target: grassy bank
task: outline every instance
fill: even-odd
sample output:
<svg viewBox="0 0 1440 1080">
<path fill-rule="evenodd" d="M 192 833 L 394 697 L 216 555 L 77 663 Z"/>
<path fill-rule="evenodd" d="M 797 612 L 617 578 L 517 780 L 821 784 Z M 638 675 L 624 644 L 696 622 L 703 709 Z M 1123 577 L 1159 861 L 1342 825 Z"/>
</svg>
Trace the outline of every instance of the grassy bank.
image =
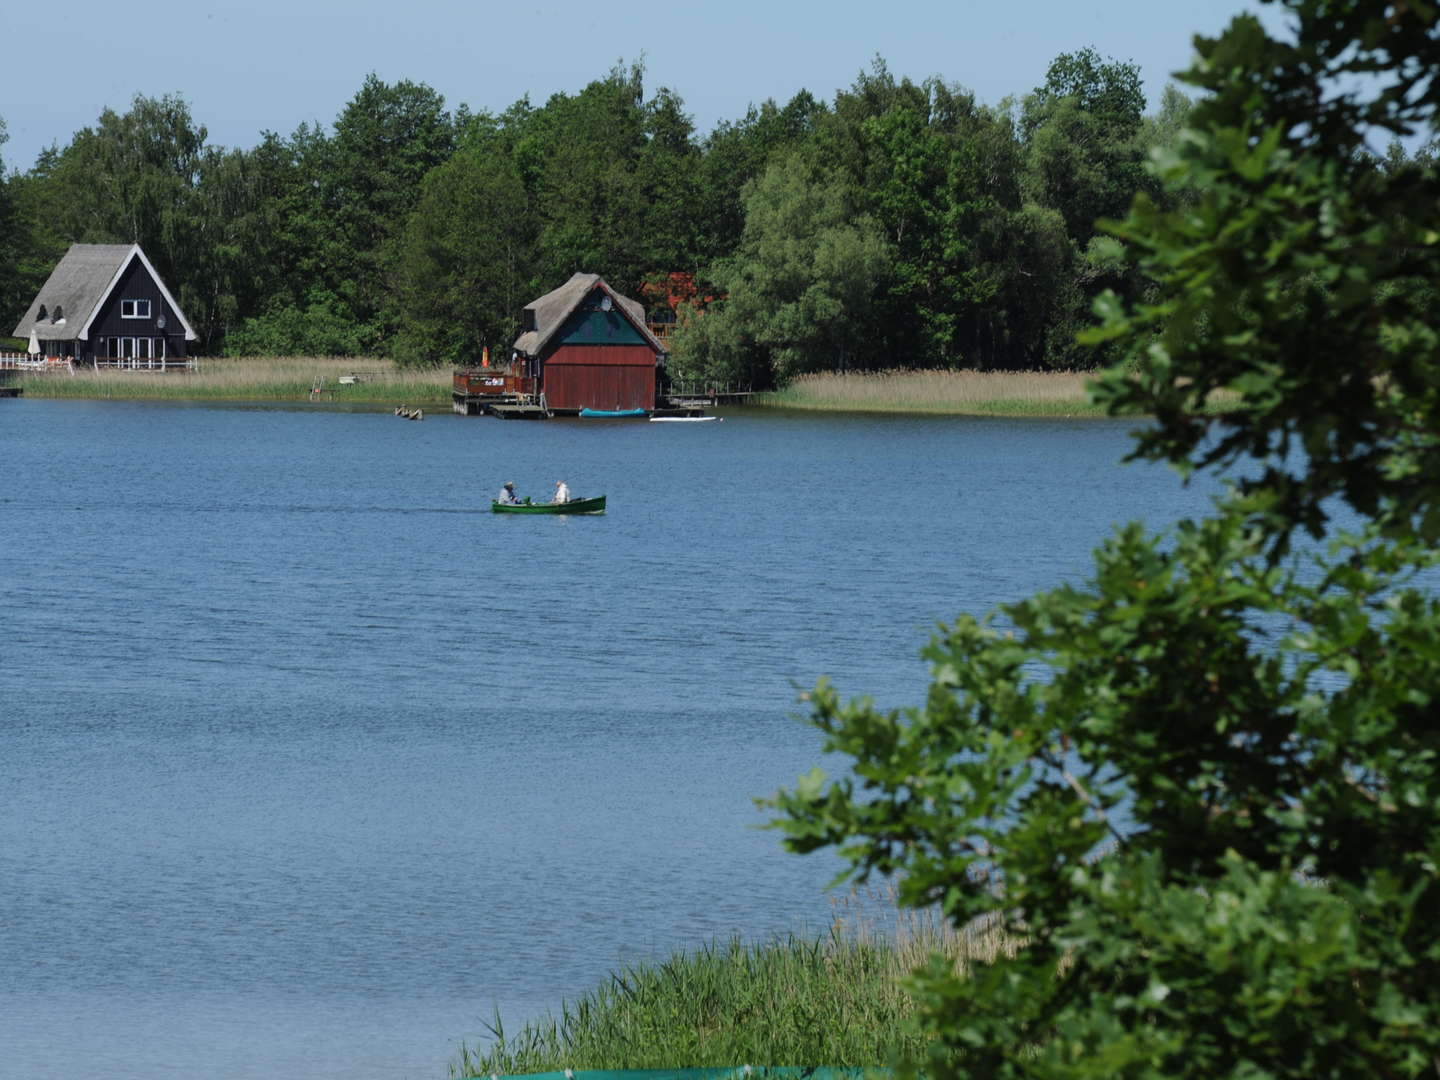
<svg viewBox="0 0 1440 1080">
<path fill-rule="evenodd" d="M 450 406 L 451 369 L 397 369 L 389 360 L 327 357 L 243 357 L 239 358 L 201 358 L 195 371 L 166 373 L 77 369 L 75 374 L 29 374 L 19 377 L 26 395 L 34 397 L 133 400 L 188 400 L 331 403 L 390 406 L 404 404 L 436 410 Z M 1085 386 L 1088 376 L 1081 373 L 893 371 L 870 373 L 804 375 L 782 390 L 760 396 L 756 405 L 820 411 L 1005 416 L 1100 416 L 1103 410 L 1089 403 Z M 341 385 L 338 379 L 353 372 L 371 373 L 356 385 Z"/>
<path fill-rule="evenodd" d="M 454 1078 L 576 1069 L 629 1069 L 763 1065 L 885 1066 L 899 1053 L 917 1057 L 922 1049 L 919 1037 L 907 1028 L 912 1005 L 899 980 L 937 951 L 963 971 L 976 962 L 988 961 L 1013 944 L 993 932 L 962 934 L 932 919 L 891 910 L 889 925 L 878 931 L 870 918 L 840 917 L 826 938 L 816 941 L 792 937 L 762 945 L 718 944 L 613 974 L 601 987 L 563 1004 L 560 1016 L 529 1023 L 519 1033 L 507 1034 L 497 1020 L 492 1027 L 493 1044 L 483 1052 L 464 1048 L 449 1070 Z"/>
<path fill-rule="evenodd" d="M 216 400 L 293 402 L 328 402 L 449 408 L 451 377 L 449 369 L 398 369 L 387 360 L 322 357 L 200 358 L 197 370 L 185 372 L 99 371 L 77 368 L 75 374 L 55 373 L 24 375 L 21 381 L 27 397 L 135 400 Z M 352 372 L 373 372 L 361 383 L 341 386 L 339 378 Z"/>
<path fill-rule="evenodd" d="M 1103 410 L 1089 402 L 1086 384 L 1090 374 L 1063 372 L 889 371 L 885 372 L 805 375 L 796 379 L 785 388 L 762 396 L 758 404 L 821 411 L 834 411 L 1005 416 L 1103 416 Z"/>
</svg>

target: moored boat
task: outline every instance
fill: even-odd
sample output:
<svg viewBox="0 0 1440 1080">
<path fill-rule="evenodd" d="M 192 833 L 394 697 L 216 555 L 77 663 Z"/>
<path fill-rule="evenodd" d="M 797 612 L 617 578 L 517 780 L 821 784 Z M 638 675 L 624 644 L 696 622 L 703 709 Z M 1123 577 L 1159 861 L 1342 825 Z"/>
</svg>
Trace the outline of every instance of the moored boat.
<svg viewBox="0 0 1440 1080">
<path fill-rule="evenodd" d="M 642 408 L 615 410 L 606 410 L 587 408 L 580 409 L 579 416 L 587 418 L 624 418 L 643 417 L 647 415 L 646 410 Z"/>
<path fill-rule="evenodd" d="M 563 503 L 539 502 L 541 503 L 523 502 L 511 504 L 492 501 L 492 513 L 538 514 L 600 514 L 605 512 L 606 495 L 596 497 L 572 499 Z"/>
</svg>

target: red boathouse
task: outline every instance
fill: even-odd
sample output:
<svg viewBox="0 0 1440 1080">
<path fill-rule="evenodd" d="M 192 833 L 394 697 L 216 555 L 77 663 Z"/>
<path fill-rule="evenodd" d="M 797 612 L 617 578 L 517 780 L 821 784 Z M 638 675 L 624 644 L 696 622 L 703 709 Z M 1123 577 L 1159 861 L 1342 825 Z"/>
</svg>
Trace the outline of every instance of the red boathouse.
<svg viewBox="0 0 1440 1080">
<path fill-rule="evenodd" d="M 657 401 L 657 373 L 667 357 L 666 349 L 647 326 L 643 305 L 615 292 L 596 274 L 576 273 L 563 285 L 524 307 L 522 332 L 513 345 L 515 364 L 525 366 L 524 374 L 536 380 L 545 408 L 554 413 L 578 413 L 581 409 L 654 411 Z"/>
</svg>

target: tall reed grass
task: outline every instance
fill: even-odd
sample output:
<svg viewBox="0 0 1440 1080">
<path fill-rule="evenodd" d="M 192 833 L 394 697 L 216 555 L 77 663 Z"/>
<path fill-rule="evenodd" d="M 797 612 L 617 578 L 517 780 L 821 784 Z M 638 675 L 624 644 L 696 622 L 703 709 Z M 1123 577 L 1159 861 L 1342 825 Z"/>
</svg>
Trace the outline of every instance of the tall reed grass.
<svg viewBox="0 0 1440 1080">
<path fill-rule="evenodd" d="M 959 932 L 932 914 L 900 911 L 889 896 L 855 894 L 840 903 L 828 935 L 815 940 L 791 936 L 761 944 L 715 943 L 656 963 L 625 968 L 591 991 L 562 1004 L 560 1015 L 529 1022 L 516 1034 L 507 1033 L 498 1015 L 490 1025 L 491 1045 L 484 1049 L 463 1048 L 450 1070 L 451 1077 L 478 1077 L 578 1069 L 635 1069 L 732 1067 L 740 1065 L 882 1067 L 904 1055 L 918 1060 L 924 1045 L 908 1022 L 914 1007 L 900 980 L 938 952 L 962 973 L 1018 948 L 1021 943 L 993 928 Z"/>
<path fill-rule="evenodd" d="M 75 373 L 24 374 L 18 378 L 26 394 L 34 397 L 151 400 L 211 400 L 409 405 L 432 409 L 450 406 L 451 373 L 449 369 L 403 369 L 384 359 L 332 357 L 240 357 L 199 359 L 197 371 L 160 372 L 76 369 Z M 757 405 L 805 410 L 1010 416 L 1099 416 L 1104 411 L 1088 401 L 1085 374 L 1044 372 L 902 371 L 801 375 L 784 389 L 758 396 Z M 341 385 L 339 378 L 353 372 L 371 373 L 355 385 Z"/>
<path fill-rule="evenodd" d="M 1015 416 L 1102 416 L 1105 411 L 1090 402 L 1085 383 L 1093 376 L 1077 372 L 1007 372 L 896 370 L 866 373 L 821 373 L 798 376 L 787 387 L 762 396 L 758 404 L 824 411 L 837 411 Z"/>
<path fill-rule="evenodd" d="M 199 359 L 197 370 L 165 372 L 96 370 L 77 367 L 74 374 L 62 373 L 27 374 L 20 379 L 26 395 L 38 397 L 149 400 L 213 400 L 379 404 L 403 404 L 433 408 L 450 406 L 451 373 L 449 369 L 400 369 L 388 360 L 334 357 L 246 357 Z M 340 385 L 339 378 L 353 372 L 373 373 L 354 385 Z"/>
</svg>

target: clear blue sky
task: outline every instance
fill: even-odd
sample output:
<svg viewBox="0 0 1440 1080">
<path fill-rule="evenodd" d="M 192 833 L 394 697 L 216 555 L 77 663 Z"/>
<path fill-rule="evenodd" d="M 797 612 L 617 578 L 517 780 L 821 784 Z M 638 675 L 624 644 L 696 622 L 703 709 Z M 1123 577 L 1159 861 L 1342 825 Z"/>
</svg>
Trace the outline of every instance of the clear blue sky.
<svg viewBox="0 0 1440 1080">
<path fill-rule="evenodd" d="M 123 113 L 136 93 L 183 95 L 214 145 L 250 148 L 266 128 L 288 136 L 304 120 L 329 125 L 371 71 L 387 82 L 408 79 L 433 86 L 453 106 L 498 112 L 527 93 L 536 105 L 556 91 L 575 92 L 622 60 L 645 59 L 647 93 L 666 85 L 681 95 L 701 134 L 770 97 L 782 103 L 803 87 L 827 102 L 879 53 L 897 77 L 942 77 L 990 103 L 1034 89 L 1057 54 L 1090 46 L 1106 56 L 1139 64 L 1152 106 L 1172 72 L 1187 65 L 1194 33 L 1215 34 L 1238 11 L 1260 9 L 1255 0 L 837 0 L 822 4 L 792 0 L 607 4 L 556 0 L 408 0 L 135 0 L 128 4 L 83 0 L 54 5 L 28 0 L 6 0 L 0 26 L 9 60 L 0 105 L 11 138 L 0 149 L 6 168 L 28 169 L 44 145 L 64 145 L 107 106 Z"/>
</svg>

